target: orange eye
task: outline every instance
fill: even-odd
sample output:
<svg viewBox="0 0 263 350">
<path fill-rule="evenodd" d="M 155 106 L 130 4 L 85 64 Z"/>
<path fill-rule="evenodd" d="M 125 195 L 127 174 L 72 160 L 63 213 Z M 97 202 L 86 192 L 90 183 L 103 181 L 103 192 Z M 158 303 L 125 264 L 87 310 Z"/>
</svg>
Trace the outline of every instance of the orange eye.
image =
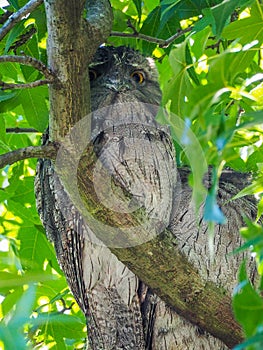
<svg viewBox="0 0 263 350">
<path fill-rule="evenodd" d="M 89 78 L 90 82 L 95 80 L 98 76 L 98 75 L 97 71 L 93 69 L 89 69 Z"/>
<path fill-rule="evenodd" d="M 141 84 L 145 81 L 145 74 L 141 71 L 135 71 L 131 73 L 131 77 L 136 83 Z"/>
</svg>

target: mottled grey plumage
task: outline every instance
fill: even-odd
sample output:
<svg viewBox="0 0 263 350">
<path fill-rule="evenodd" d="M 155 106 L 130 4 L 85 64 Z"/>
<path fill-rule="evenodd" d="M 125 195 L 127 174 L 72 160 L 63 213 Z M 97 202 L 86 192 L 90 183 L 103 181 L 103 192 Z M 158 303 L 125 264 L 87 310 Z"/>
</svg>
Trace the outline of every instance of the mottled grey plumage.
<svg viewBox="0 0 263 350">
<path fill-rule="evenodd" d="M 142 208 L 148 220 L 147 229 L 155 234 L 168 226 L 177 239 L 179 248 L 199 271 L 204 283 L 210 280 L 225 288 L 230 293 L 235 283 L 238 267 L 243 255 L 235 256 L 229 254 L 242 243 L 238 230 L 242 223 L 242 213 L 248 216 L 256 210 L 252 201 L 240 199 L 235 202 L 230 201 L 231 197 L 241 189 L 238 183 L 240 175 L 232 173 L 221 180 L 218 200 L 230 222 L 226 226 L 216 226 L 214 242 L 216 255 L 213 261 L 208 251 L 207 226 L 202 217 L 202 207 L 197 221 L 195 210 L 191 204 L 191 190 L 188 185 L 189 170 L 179 169 L 181 180 L 181 189 L 176 188 L 176 172 L 173 146 L 166 128 L 158 126 L 154 118 L 156 110 L 153 106 L 160 103 L 161 98 L 156 69 L 152 60 L 131 49 L 123 47 L 105 47 L 98 50 L 90 67 L 92 116 L 92 138 L 100 164 L 132 197 L 126 208 Z M 58 259 L 67 279 L 69 285 L 76 299 L 87 318 L 89 343 L 92 350 L 209 350 L 228 350 L 225 344 L 186 321 L 160 299 L 111 253 L 109 249 L 95 238 L 89 224 L 85 221 L 71 202 L 69 197 L 55 173 L 53 164 L 48 160 L 39 160 L 36 187 L 37 206 L 43 223 L 49 237 L 54 243 Z M 120 208 L 106 193 L 101 199 Z M 173 201 L 178 203 L 178 196 L 180 201 L 177 213 L 173 216 Z M 136 232 L 131 234 L 132 243 L 136 238 Z M 227 183 L 227 178 L 231 179 L 232 184 Z"/>
<path fill-rule="evenodd" d="M 143 207 L 150 219 L 148 230 L 155 229 L 162 230 L 169 225 L 172 209 L 172 201 L 176 172 L 173 146 L 165 127 L 161 128 L 154 120 L 156 108 L 151 105 L 159 105 L 161 98 L 157 73 L 153 60 L 142 56 L 139 52 L 125 47 L 103 47 L 98 50 L 90 66 L 92 117 L 92 136 L 97 154 L 103 167 L 132 195 L 132 206 Z M 142 325 L 143 323 L 138 294 L 139 282 L 136 276 L 130 271 L 102 244 L 96 244 L 89 226 L 83 219 L 71 202 L 54 170 L 53 166 L 49 160 L 39 160 L 36 182 L 36 193 L 38 210 L 49 237 L 54 243 L 58 259 L 73 293 L 87 318 L 89 341 L 92 349 L 134 349 L 138 350 L 146 348 Z"/>
</svg>

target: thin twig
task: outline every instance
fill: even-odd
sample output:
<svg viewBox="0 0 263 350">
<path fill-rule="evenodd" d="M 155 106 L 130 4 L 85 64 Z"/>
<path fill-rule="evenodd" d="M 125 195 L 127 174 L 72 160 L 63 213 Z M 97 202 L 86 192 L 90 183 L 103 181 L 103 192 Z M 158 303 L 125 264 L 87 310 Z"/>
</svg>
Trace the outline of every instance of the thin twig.
<svg viewBox="0 0 263 350">
<path fill-rule="evenodd" d="M 163 39 L 157 38 L 143 34 L 144 33 L 137 32 L 133 27 L 133 33 L 125 33 L 113 31 L 111 32 L 111 36 L 119 37 L 134 38 L 135 38 L 147 41 L 158 45 L 163 48 L 166 48 L 175 40 L 188 32 L 192 31 L 193 27 L 192 26 L 185 29 L 181 29 L 177 31 L 174 35 L 167 39 Z"/>
<path fill-rule="evenodd" d="M 28 3 L 16 12 L 11 15 L 3 26 L 1 27 L 0 32 L 0 42 L 5 36 L 15 25 L 17 23 L 25 16 L 29 13 L 30 13 L 36 8 L 44 1 L 42 0 L 30 0 Z"/>
<path fill-rule="evenodd" d="M 46 79 L 50 80 L 50 81 L 54 80 L 55 76 L 51 70 L 42 62 L 41 61 L 34 58 L 35 57 L 27 56 L 7 55 L 2 55 L 4 56 L 0 56 L 0 63 L 5 62 L 12 62 L 19 63 L 25 65 L 31 66 L 42 73 Z"/>
<path fill-rule="evenodd" d="M 19 47 L 23 45 L 32 38 L 32 37 L 37 31 L 37 29 L 36 28 L 31 26 L 31 28 L 23 34 L 18 37 L 18 41 L 17 39 L 9 48 L 8 51 L 9 53 L 12 49 L 16 55 L 16 53 Z"/>
<path fill-rule="evenodd" d="M 28 56 L 20 56 L 2 55 L 4 56 L 0 56 L 0 63 L 5 62 L 12 62 L 19 63 L 25 65 L 31 66 L 36 69 L 43 74 L 46 79 L 38 80 L 33 82 L 25 83 L 6 83 L 0 80 L 0 84 L 1 90 L 14 89 L 19 89 L 32 88 L 48 84 L 50 84 L 55 81 L 55 76 L 49 68 L 44 64 L 40 61 L 32 57 Z"/>
<path fill-rule="evenodd" d="M 33 128 L 22 128 L 16 127 L 14 128 L 6 128 L 6 133 L 39 133 L 39 131 Z"/>
<path fill-rule="evenodd" d="M 0 17 L 0 24 L 4 24 L 13 13 L 14 12 L 8 11 L 4 12 Z"/>
<path fill-rule="evenodd" d="M 55 159 L 57 152 L 58 148 L 58 144 L 56 143 L 48 143 L 48 144 L 41 146 L 31 146 L 24 148 L 19 149 L 0 155 L 0 168 L 2 168 L 8 165 L 10 165 L 18 161 L 19 161 L 30 158 L 42 158 Z"/>
<path fill-rule="evenodd" d="M 6 83 L 2 81 L 0 81 L 0 90 L 5 91 L 3 90 L 16 89 L 24 89 L 37 87 L 49 84 L 51 84 L 53 81 L 45 79 L 46 80 L 38 80 L 33 82 L 27 83 Z"/>
</svg>

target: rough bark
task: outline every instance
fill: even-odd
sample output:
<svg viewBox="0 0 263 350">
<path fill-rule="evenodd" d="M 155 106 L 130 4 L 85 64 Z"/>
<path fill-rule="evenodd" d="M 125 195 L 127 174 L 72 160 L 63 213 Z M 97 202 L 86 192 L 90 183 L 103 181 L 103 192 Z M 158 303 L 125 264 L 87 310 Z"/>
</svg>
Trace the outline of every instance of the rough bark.
<svg viewBox="0 0 263 350">
<path fill-rule="evenodd" d="M 88 65 L 97 48 L 106 38 L 110 34 L 112 17 L 109 2 L 105 0 L 97 2 L 97 8 L 92 1 L 87 1 L 87 7 L 85 8 L 85 0 L 44 0 L 46 10 L 48 34 L 48 42 L 47 46 L 49 68 L 56 74 L 57 78 L 50 86 L 49 92 L 50 100 L 50 121 L 49 126 L 50 140 L 60 141 L 78 121 L 89 114 L 90 110 L 90 99 Z M 87 20 L 84 16 L 84 10 L 87 10 Z"/>
</svg>

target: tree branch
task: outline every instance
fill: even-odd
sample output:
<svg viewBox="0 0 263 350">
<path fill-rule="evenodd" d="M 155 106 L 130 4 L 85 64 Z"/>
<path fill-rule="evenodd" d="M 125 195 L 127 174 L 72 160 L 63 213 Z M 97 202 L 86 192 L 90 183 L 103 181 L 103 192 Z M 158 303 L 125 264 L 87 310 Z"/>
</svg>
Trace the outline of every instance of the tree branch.
<svg viewBox="0 0 263 350">
<path fill-rule="evenodd" d="M 51 82 L 55 79 L 55 74 L 42 62 L 41 61 L 29 56 L 20 56 L 2 55 L 4 56 L 0 56 L 0 63 L 7 62 L 12 62 L 19 63 L 21 64 L 30 66 L 34 68 L 43 74 L 45 78 Z"/>
<path fill-rule="evenodd" d="M 50 110 L 49 133 L 50 140 L 61 140 L 68 132 L 71 127 L 80 119 L 90 112 L 89 92 L 88 55 L 89 46 L 87 42 L 86 31 L 86 22 L 83 15 L 85 4 L 85 0 L 74 1 L 68 0 L 44 0 L 46 11 L 48 35 L 47 47 L 48 63 L 52 71 L 56 73 L 58 80 L 49 87 L 50 103 Z"/>
<path fill-rule="evenodd" d="M 87 1 L 87 20 L 89 29 L 92 33 L 92 35 L 97 44 L 97 47 L 104 42 L 110 35 L 111 29 L 112 27 L 113 15 L 111 7 L 109 0 L 101 0 L 99 1 L 95 0 Z"/>
<path fill-rule="evenodd" d="M 8 11 L 4 12 L 0 17 L 0 24 L 4 24 L 13 13 L 14 12 Z"/>
<path fill-rule="evenodd" d="M 39 133 L 39 131 L 33 128 L 21 128 L 17 127 L 15 128 L 6 128 L 6 133 Z"/>
<path fill-rule="evenodd" d="M 5 36 L 15 25 L 17 23 L 25 16 L 39 6 L 43 1 L 44 0 L 30 0 L 28 3 L 19 10 L 11 15 L 6 22 L 2 27 L 0 30 L 0 42 Z"/>
<path fill-rule="evenodd" d="M 243 336 L 241 328 L 235 320 L 232 313 L 230 292 L 212 282 L 206 277 L 202 278 L 202 270 L 209 269 L 206 258 L 200 252 L 200 260 L 195 268 L 191 260 L 191 244 L 206 246 L 202 237 L 207 228 L 202 225 L 201 229 L 197 222 L 203 223 L 202 213 L 197 219 L 194 210 L 191 206 L 191 190 L 187 184 L 189 172 L 180 171 L 182 186 L 178 194 L 174 194 L 175 198 L 180 198 L 180 214 L 175 216 L 174 223 L 171 222 L 170 230 L 163 233 L 143 244 L 122 248 L 116 247 L 116 242 L 130 242 L 128 234 L 122 231 L 122 227 L 138 227 L 138 219 L 135 213 L 120 213 L 110 210 L 108 211 L 98 199 L 93 183 L 94 169 L 96 158 L 89 147 L 79 162 L 77 174 L 79 191 L 84 202 L 88 213 L 92 213 L 92 217 L 96 220 L 94 226 L 88 214 L 86 218 L 97 238 L 103 241 L 117 257 L 121 261 L 145 283 L 152 288 L 161 299 L 167 303 L 180 315 L 222 341 L 231 348 L 242 340 Z M 246 207 L 246 202 L 240 202 L 232 208 L 229 200 L 233 195 L 233 191 L 240 191 L 236 186 L 230 191 L 223 190 L 220 194 L 220 205 L 224 207 L 226 216 L 230 218 L 235 215 L 237 222 L 242 225 L 242 212 Z M 221 225 L 217 232 L 218 236 L 228 241 L 229 232 L 235 231 L 238 236 L 238 224 L 234 226 Z M 218 249 L 223 249 L 225 254 L 230 253 L 238 243 L 234 238 L 227 248 L 220 240 Z M 137 240 L 147 235 L 141 226 L 137 233 Z M 255 211 L 255 207 L 248 204 L 245 215 Z M 188 243 L 191 237 L 199 237 L 200 242 Z M 232 257 L 237 265 L 244 257 Z M 106 193 L 106 184 L 100 183 L 102 193 Z M 188 255 L 181 252 L 183 246 Z M 231 276 L 232 284 L 236 277 Z M 85 210 L 81 213 L 85 218 Z M 106 224 L 104 228 L 99 223 Z M 235 176 L 239 180 L 240 174 Z M 227 289 L 231 289 L 228 284 Z"/>
<path fill-rule="evenodd" d="M 192 31 L 193 27 L 189 27 L 185 29 L 179 29 L 174 35 L 167 39 L 162 39 L 149 36 L 139 32 L 133 27 L 130 26 L 132 25 L 128 25 L 129 27 L 133 29 L 133 33 L 124 33 L 120 32 L 112 31 L 110 35 L 113 36 L 118 37 L 135 38 L 157 44 L 162 48 L 166 48 L 174 41 L 188 32 Z"/>
<path fill-rule="evenodd" d="M 27 83 L 20 83 L 22 84 L 16 83 L 6 83 L 2 81 L 0 81 L 0 84 L 1 90 L 16 89 L 21 89 L 32 88 L 44 85 L 50 84 L 53 82 L 49 80 L 38 80 L 33 82 Z"/>
<path fill-rule="evenodd" d="M 10 165 L 18 161 L 30 158 L 42 158 L 55 159 L 57 152 L 58 148 L 58 144 L 56 143 L 48 143 L 48 144 L 41 146 L 31 146 L 19 149 L 0 155 L 0 168 L 2 168 L 8 165 Z"/>
<path fill-rule="evenodd" d="M 88 66 L 95 52 L 100 44 L 106 40 L 111 28 L 111 20 L 107 20 L 107 16 L 112 18 L 110 5 L 108 0 L 91 0 L 87 1 L 83 0 L 44 0 L 47 18 L 48 36 L 48 46 L 47 50 L 49 65 L 53 72 L 57 73 L 58 81 L 50 85 L 50 113 L 49 134 L 51 140 L 61 140 L 68 133 L 69 129 L 85 116 L 89 115 L 90 111 L 90 91 Z M 83 18 L 86 3 L 87 19 Z"/>
</svg>

